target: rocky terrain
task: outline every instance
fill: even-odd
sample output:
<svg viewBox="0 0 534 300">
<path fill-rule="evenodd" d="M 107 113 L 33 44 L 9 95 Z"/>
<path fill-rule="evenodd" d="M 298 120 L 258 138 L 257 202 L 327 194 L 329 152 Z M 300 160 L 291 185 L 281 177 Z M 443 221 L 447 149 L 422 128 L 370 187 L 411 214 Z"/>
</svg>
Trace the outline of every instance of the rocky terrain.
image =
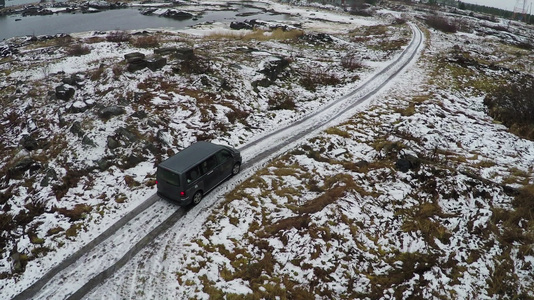
<svg viewBox="0 0 534 300">
<path fill-rule="evenodd" d="M 401 51 L 411 39 L 410 21 L 425 29 L 428 45 L 419 60 L 394 84 L 349 120 L 344 120 L 278 158 L 232 190 L 217 205 L 192 223 L 193 231 L 177 227 L 167 233 L 89 297 L 113 295 L 117 298 L 211 298 L 232 294 L 236 297 L 329 298 L 474 298 L 527 297 L 533 293 L 532 219 L 534 147 L 526 125 L 505 119 L 507 102 L 494 96 L 516 88 L 519 100 L 532 82 L 532 29 L 516 24 L 497 23 L 455 12 L 436 15 L 396 3 L 372 9 L 366 17 L 336 11 L 271 4 L 273 8 L 301 15 L 302 23 L 232 24 L 255 29 L 234 30 L 229 23 L 206 24 L 183 31 L 158 31 L 87 33 L 51 37 L 17 38 L 2 43 L 0 61 L 2 114 L 1 118 L 0 245 L 0 286 L 7 297 L 20 280 L 31 281 L 60 258 L 76 250 L 153 193 L 156 163 L 198 140 L 208 140 L 238 147 L 280 126 L 292 122 L 349 92 Z M 513 116 L 529 113 L 528 104 Z"/>
</svg>

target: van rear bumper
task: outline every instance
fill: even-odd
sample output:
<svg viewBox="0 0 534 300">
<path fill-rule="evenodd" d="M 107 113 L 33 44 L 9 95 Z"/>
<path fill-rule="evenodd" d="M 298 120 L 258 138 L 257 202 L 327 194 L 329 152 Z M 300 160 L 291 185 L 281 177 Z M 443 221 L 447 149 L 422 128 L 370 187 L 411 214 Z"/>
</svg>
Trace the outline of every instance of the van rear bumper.
<svg viewBox="0 0 534 300">
<path fill-rule="evenodd" d="M 181 206 L 185 206 L 189 205 L 192 201 L 192 198 L 188 197 L 182 198 L 171 198 L 166 196 L 159 192 L 157 192 L 157 195 L 161 198 L 169 201 L 174 202 Z"/>
</svg>

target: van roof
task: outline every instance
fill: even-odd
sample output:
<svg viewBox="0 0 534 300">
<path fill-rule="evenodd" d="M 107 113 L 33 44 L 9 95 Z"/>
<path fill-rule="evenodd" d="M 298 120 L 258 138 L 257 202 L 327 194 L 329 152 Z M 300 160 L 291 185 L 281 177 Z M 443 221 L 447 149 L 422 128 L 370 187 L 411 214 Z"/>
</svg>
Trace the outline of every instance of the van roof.
<svg viewBox="0 0 534 300">
<path fill-rule="evenodd" d="M 193 144 L 179 152 L 173 156 L 160 163 L 159 166 L 160 166 L 178 173 L 183 173 L 192 167 L 196 164 L 199 163 L 210 156 L 214 154 L 221 149 L 225 149 L 226 147 L 208 142 L 204 141 L 200 141 Z"/>
</svg>

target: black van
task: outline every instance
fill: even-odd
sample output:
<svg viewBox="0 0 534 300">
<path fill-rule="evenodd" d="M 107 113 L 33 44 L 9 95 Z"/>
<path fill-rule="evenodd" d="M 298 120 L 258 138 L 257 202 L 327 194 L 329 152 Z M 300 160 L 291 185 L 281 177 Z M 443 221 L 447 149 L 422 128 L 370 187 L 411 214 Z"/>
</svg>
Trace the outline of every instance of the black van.
<svg viewBox="0 0 534 300">
<path fill-rule="evenodd" d="M 191 145 L 158 165 L 156 178 L 157 186 L 157 194 L 162 198 L 178 202 L 179 205 L 185 206 L 192 203 L 196 205 L 200 202 L 204 194 L 210 191 L 227 178 L 239 173 L 242 161 L 240 152 L 233 148 L 226 146 L 214 144 L 209 142 L 202 141 Z"/>
</svg>

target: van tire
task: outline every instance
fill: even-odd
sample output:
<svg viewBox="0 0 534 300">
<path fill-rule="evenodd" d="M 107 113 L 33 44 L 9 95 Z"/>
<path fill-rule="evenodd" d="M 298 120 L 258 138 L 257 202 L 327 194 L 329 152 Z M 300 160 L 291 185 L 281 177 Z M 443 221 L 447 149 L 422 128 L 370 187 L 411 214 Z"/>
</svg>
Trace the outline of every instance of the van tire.
<svg viewBox="0 0 534 300">
<path fill-rule="evenodd" d="M 232 176 L 233 176 L 237 175 L 240 171 L 240 165 L 241 164 L 238 163 L 234 164 L 234 165 L 232 169 Z"/>
<path fill-rule="evenodd" d="M 203 197 L 203 195 L 201 191 L 199 191 L 195 193 L 192 200 L 192 204 L 195 205 L 196 205 L 201 202 L 201 201 Z"/>
</svg>

